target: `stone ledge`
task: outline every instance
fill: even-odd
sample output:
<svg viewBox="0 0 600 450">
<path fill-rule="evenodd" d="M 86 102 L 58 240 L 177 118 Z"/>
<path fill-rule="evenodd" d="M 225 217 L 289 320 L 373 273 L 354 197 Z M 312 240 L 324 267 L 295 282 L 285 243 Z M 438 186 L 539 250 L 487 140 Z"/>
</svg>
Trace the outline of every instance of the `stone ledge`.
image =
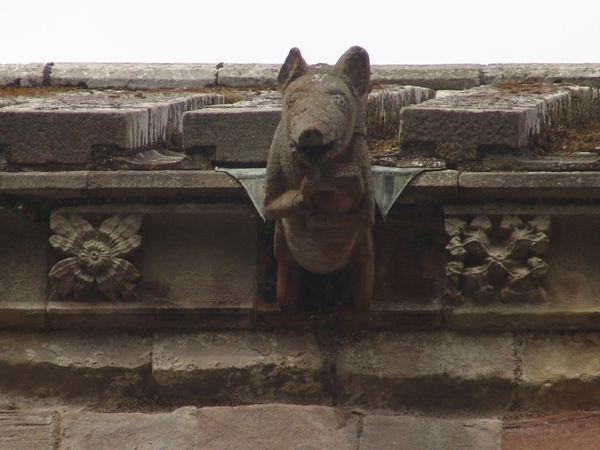
<svg viewBox="0 0 600 450">
<path fill-rule="evenodd" d="M 157 392 L 164 397 L 181 401 L 209 404 L 224 403 L 284 402 L 328 404 L 331 396 L 325 358 L 318 346 L 313 334 L 304 333 L 215 332 L 181 334 L 158 334 L 153 350 L 153 376 Z"/>
<path fill-rule="evenodd" d="M 500 411 L 507 407 L 511 400 L 511 385 L 513 381 L 513 344 L 511 333 L 485 334 L 466 334 L 437 331 L 438 332 L 376 333 L 342 349 L 336 359 L 336 383 L 340 405 L 374 409 L 410 410 L 414 408 L 429 410 L 487 410 Z"/>
<path fill-rule="evenodd" d="M 149 382 L 151 359 L 151 342 L 147 339 L 131 336 L 121 333 L 100 334 L 87 331 L 79 334 L 75 333 L 53 332 L 44 333 L 32 332 L 0 332 L 0 390 L 4 393 L 19 393 L 28 397 L 57 398 L 90 404 L 105 404 L 123 397 L 131 396 L 147 387 Z"/>
<path fill-rule="evenodd" d="M 518 199 L 543 198 L 600 198 L 600 174 L 596 172 L 490 172 L 461 172 L 458 179 L 460 198 L 467 200 L 474 200 L 495 198 Z"/>
</svg>

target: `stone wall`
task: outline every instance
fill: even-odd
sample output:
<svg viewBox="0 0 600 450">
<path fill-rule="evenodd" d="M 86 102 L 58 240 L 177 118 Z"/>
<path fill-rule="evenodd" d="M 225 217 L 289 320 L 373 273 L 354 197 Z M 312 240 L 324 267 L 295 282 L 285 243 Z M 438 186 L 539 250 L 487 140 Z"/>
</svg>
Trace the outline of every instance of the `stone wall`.
<svg viewBox="0 0 600 450">
<path fill-rule="evenodd" d="M 360 314 L 347 307 L 347 272 L 325 276 L 303 273 L 304 299 L 299 310 L 281 312 L 274 298 L 273 227 L 254 206 L 249 180 L 259 180 L 282 104 L 273 83 L 279 66 L 137 65 L 32 64 L 0 66 L 0 296 L 0 448 L 299 448 L 513 449 L 534 447 L 537 436 L 555 432 L 557 442 L 576 442 L 579 449 L 597 441 L 600 373 L 597 229 L 600 225 L 599 140 L 593 140 L 600 117 L 600 68 L 596 65 L 374 66 L 368 107 L 374 179 L 405 187 L 387 212 L 378 215 L 375 230 L 376 277 L 373 310 Z M 81 264 L 98 264 L 93 277 L 81 275 Z M 118 250 L 118 258 L 102 259 L 105 246 Z"/>
</svg>

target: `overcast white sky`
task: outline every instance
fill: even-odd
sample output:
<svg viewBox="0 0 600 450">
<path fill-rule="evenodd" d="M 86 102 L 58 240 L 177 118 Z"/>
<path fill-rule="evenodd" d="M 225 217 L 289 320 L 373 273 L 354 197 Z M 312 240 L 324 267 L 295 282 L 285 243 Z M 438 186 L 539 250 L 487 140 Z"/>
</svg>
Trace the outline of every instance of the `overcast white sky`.
<svg viewBox="0 0 600 450">
<path fill-rule="evenodd" d="M 308 63 L 333 62 L 351 45 L 362 45 L 369 53 L 373 64 L 487 63 L 580 62 L 600 62 L 600 0 L 370 0 L 366 1 L 352 0 L 104 0 L 3 0 L 0 9 L 0 63 L 57 62 L 113 62 L 282 63 L 291 47 L 299 47 Z"/>
</svg>

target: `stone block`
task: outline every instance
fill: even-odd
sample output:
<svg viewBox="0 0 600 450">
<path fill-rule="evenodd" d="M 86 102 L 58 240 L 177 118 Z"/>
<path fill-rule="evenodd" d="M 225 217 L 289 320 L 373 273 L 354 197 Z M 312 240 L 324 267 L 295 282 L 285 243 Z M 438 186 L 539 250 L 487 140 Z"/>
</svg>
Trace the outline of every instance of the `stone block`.
<svg viewBox="0 0 600 450">
<path fill-rule="evenodd" d="M 90 164 L 92 160 L 92 147 L 98 145 L 117 149 L 113 152 L 128 152 L 169 141 L 175 131 L 181 131 L 181 120 L 183 112 L 200 108 L 205 105 L 224 102 L 224 96 L 213 94 L 203 94 L 189 95 L 161 93 L 136 94 L 132 92 L 78 91 L 53 91 L 45 97 L 18 96 L 18 104 L 5 106 L 0 111 L 0 145 L 8 147 L 9 161 L 14 164 L 43 164 L 48 163 L 73 164 Z"/>
<path fill-rule="evenodd" d="M 500 450 L 502 430 L 502 422 L 498 420 L 490 420 L 480 419 L 476 420 L 435 418 L 431 417 L 367 415 L 364 419 L 363 428 L 360 437 L 360 450 L 379 450 L 384 449 L 407 450 L 439 450 L 450 449 L 473 450 Z M 519 447 L 523 449 L 530 447 Z"/>
<path fill-rule="evenodd" d="M 416 408 L 424 410 L 447 410 L 456 409 L 490 411 L 500 410 L 510 403 L 511 397 L 510 389 L 513 378 L 512 336 L 508 333 L 488 334 L 466 334 L 439 331 L 405 333 L 383 332 L 373 333 L 354 344 L 343 347 L 336 359 L 336 382 L 339 405 L 354 406 L 372 409 L 386 409 L 399 410 Z"/>
<path fill-rule="evenodd" d="M 180 450 L 195 450 L 194 441 L 196 426 L 196 407 L 184 407 L 169 413 L 146 414 L 136 413 L 115 413 L 109 414 L 69 412 L 62 417 L 61 448 L 67 449 L 104 450 L 122 449 L 155 450 L 175 449 Z"/>
<path fill-rule="evenodd" d="M 331 402 L 328 377 L 324 356 L 319 349 L 313 335 L 305 333 L 231 332 L 206 332 L 182 334 L 160 334 L 155 339 L 153 354 L 153 375 L 157 392 L 164 397 L 181 401 L 214 404 L 282 402 L 327 404 Z"/>
<path fill-rule="evenodd" d="M 241 107 L 232 106 L 230 107 L 213 107 L 186 113 L 183 118 L 183 145 L 186 150 L 194 148 L 210 147 L 216 149 L 215 161 L 219 164 L 238 164 L 265 165 L 273 136 L 280 120 L 281 114 L 281 108 L 268 106 L 252 107 L 253 106 Z"/>
<path fill-rule="evenodd" d="M 253 405 L 237 407 L 215 407 L 198 409 L 198 426 L 196 434 L 196 448 L 213 450 L 244 449 L 278 450 L 282 449 L 349 450 L 359 449 L 357 435 L 358 417 L 338 409 L 319 406 L 273 405 Z"/>
<path fill-rule="evenodd" d="M 194 327 L 213 326 L 218 314 L 225 315 L 224 320 L 247 320 L 256 299 L 256 258 L 259 220 L 251 207 L 231 204 L 208 205 L 196 204 L 168 205 L 116 205 L 70 207 L 59 210 L 54 213 L 79 215 L 97 228 L 106 219 L 117 214 L 124 215 L 141 214 L 142 224 L 138 233 L 142 238 L 141 245 L 132 253 L 123 257 L 137 268 L 141 276 L 139 288 L 140 300 L 110 301 L 99 292 L 93 293 L 83 301 L 64 300 L 50 301 L 48 305 L 48 315 L 53 327 L 71 327 L 77 324 L 94 324 L 104 327 L 150 328 L 156 326 Z"/>
<path fill-rule="evenodd" d="M 44 226 L 36 223 L 30 218 L 26 218 L 20 211 L 12 212 L 0 209 L 0 265 L 1 269 L 0 274 L 0 328 L 8 329 L 25 327 L 40 328 L 45 327 L 45 311 L 47 276 L 49 257 L 47 242 L 48 234 Z"/>
<path fill-rule="evenodd" d="M 0 87 L 10 86 L 21 87 L 29 87 L 42 86 L 43 82 L 43 73 L 45 65 L 44 63 L 32 63 L 28 64 L 4 64 L 0 65 Z"/>
<path fill-rule="evenodd" d="M 482 66 L 475 64 L 441 64 L 437 65 L 371 65 L 371 82 L 378 84 L 395 84 L 421 86 L 436 90 L 459 90 L 472 88 L 480 85 L 480 71 Z"/>
<path fill-rule="evenodd" d="M 56 63 L 51 67 L 50 80 L 51 86 L 82 86 L 91 89 L 167 89 L 200 88 L 215 84 L 216 78 L 216 69 L 214 64 L 178 64 L 100 63 Z"/>
<path fill-rule="evenodd" d="M 542 417 L 505 423 L 502 435 L 502 450 L 545 450 L 549 449 L 572 450 L 597 450 L 600 439 L 600 414 L 591 412 L 574 412 L 560 415 Z"/>
<path fill-rule="evenodd" d="M 595 117 L 600 101 L 599 89 L 577 86 L 570 87 L 547 85 L 539 88 L 483 86 L 404 108 L 401 113 L 400 140 L 402 156 L 433 156 L 456 162 L 473 161 L 484 155 L 492 149 L 523 149 L 545 130 Z"/>
<path fill-rule="evenodd" d="M 592 64 L 490 64 L 482 67 L 482 72 L 484 84 L 513 83 L 563 83 L 586 86 L 591 86 L 600 87 L 600 64 Z"/>
<path fill-rule="evenodd" d="M 47 412 L 28 412 L 0 411 L 0 448 L 4 450 L 45 450 L 58 448 L 57 443 L 53 434 L 54 428 L 51 413 Z"/>
<path fill-rule="evenodd" d="M 148 387 L 148 378 L 151 361 L 151 342 L 147 339 L 120 333 L 102 334 L 88 331 L 84 333 L 50 332 L 0 332 L 0 391 L 18 393 L 26 397 L 55 398 L 83 402 L 89 405 L 107 404 L 126 396 L 138 394 Z"/>
<path fill-rule="evenodd" d="M 525 337 L 522 348 L 522 383 L 519 389 L 520 406 L 528 410 L 560 412 L 588 409 L 598 409 L 600 405 L 600 334 L 595 332 L 581 333 L 547 334 L 532 334 Z"/>
</svg>

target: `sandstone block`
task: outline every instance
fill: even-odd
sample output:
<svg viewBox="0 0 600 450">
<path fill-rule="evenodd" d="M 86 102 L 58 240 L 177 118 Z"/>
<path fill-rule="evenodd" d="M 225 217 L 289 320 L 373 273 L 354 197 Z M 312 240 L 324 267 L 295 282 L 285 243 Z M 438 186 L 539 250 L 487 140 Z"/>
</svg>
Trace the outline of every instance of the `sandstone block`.
<svg viewBox="0 0 600 450">
<path fill-rule="evenodd" d="M 513 377 L 512 337 L 509 333 L 487 334 L 464 334 L 439 331 L 432 332 L 397 333 L 387 332 L 374 333 L 355 344 L 346 346 L 341 350 L 336 360 L 336 372 L 339 404 L 378 409 L 394 409 L 415 408 L 436 410 L 461 408 L 476 410 L 491 410 L 504 408 L 510 401 L 510 387 Z"/>
<path fill-rule="evenodd" d="M 523 409 L 547 411 L 571 411 L 581 409 L 599 409 L 600 402 L 600 334 L 594 332 L 586 333 L 544 334 L 527 335 L 522 350 L 522 384 L 520 390 Z"/>
<path fill-rule="evenodd" d="M 325 371 L 325 360 L 312 335 L 301 333 L 208 332 L 188 334 L 162 334 L 156 337 L 153 353 L 153 375 L 158 392 L 171 398 L 208 404 L 233 402 L 238 403 L 269 402 L 328 403 L 328 383 Z"/>
<path fill-rule="evenodd" d="M 149 340 L 120 333 L 104 334 L 90 332 L 80 333 L 52 332 L 43 333 L 27 332 L 2 332 L 0 336 L 0 390 L 7 392 L 19 392 L 26 396 L 50 397 L 83 401 L 90 405 L 100 404 L 139 392 L 147 386 L 147 376 L 150 367 L 151 347 Z"/>
<path fill-rule="evenodd" d="M 345 450 L 358 449 L 357 429 L 358 417 L 344 412 L 339 409 L 317 406 L 277 405 L 254 405 L 238 407 L 215 407 L 198 409 L 198 426 L 196 436 L 196 449 L 222 450 L 245 449 L 278 450 L 283 449 Z"/>
<path fill-rule="evenodd" d="M 215 65 L 211 64 L 150 64 L 128 63 L 55 63 L 51 68 L 50 82 L 52 86 L 84 86 L 90 89 L 164 89 L 187 88 L 199 88 L 215 84 L 216 70 Z"/>
<path fill-rule="evenodd" d="M 493 149 L 523 149 L 546 129 L 595 117 L 600 100 L 598 89 L 578 86 L 570 87 L 548 85 L 538 89 L 517 88 L 513 89 L 493 86 L 483 86 L 404 108 L 401 113 L 400 144 L 403 156 L 433 156 L 456 162 L 463 161 L 473 161 Z"/>
<path fill-rule="evenodd" d="M 545 450 L 550 449 L 573 450 L 597 450 L 600 439 L 600 415 L 592 412 L 573 412 L 561 415 L 540 417 L 533 419 L 505 423 L 502 435 L 502 450 Z"/>
<path fill-rule="evenodd" d="M 363 429 L 360 438 L 360 450 L 369 450 L 393 449 L 402 450 L 443 450 L 448 449 L 481 450 L 500 450 L 502 424 L 501 420 L 484 420 L 448 419 L 427 417 L 367 415 L 364 419 Z M 530 447 L 521 447 L 522 450 Z"/>
<path fill-rule="evenodd" d="M 6 210 L 0 210 L 0 268 L 0 324 L 0 328 L 19 328 L 23 327 L 42 328 L 45 324 L 46 281 L 49 257 L 47 246 L 47 233 L 43 225 L 35 223 L 32 218 L 26 218 L 20 211 L 10 212 Z"/>
<path fill-rule="evenodd" d="M 196 422 L 196 407 L 184 407 L 169 413 L 150 414 L 132 413 L 127 414 L 121 413 L 106 414 L 94 413 L 82 413 L 68 412 L 62 419 L 61 449 L 108 450 L 120 449 L 127 450 L 135 449 L 142 450 L 165 450 L 169 449 L 186 450 L 195 450 L 194 441 Z"/>
<path fill-rule="evenodd" d="M 4 450 L 45 450 L 57 448 L 55 438 L 53 435 L 53 421 L 50 413 L 41 413 L 31 412 L 27 413 L 10 411 L 0 411 L 0 448 Z"/>
<path fill-rule="evenodd" d="M 217 163 L 228 164 L 266 164 L 271 142 L 281 116 L 281 108 L 269 106 L 252 106 L 240 107 L 232 106 L 230 107 L 213 107 L 184 114 L 183 121 L 183 144 L 185 149 L 208 147 L 217 149 L 215 159 Z"/>
</svg>

